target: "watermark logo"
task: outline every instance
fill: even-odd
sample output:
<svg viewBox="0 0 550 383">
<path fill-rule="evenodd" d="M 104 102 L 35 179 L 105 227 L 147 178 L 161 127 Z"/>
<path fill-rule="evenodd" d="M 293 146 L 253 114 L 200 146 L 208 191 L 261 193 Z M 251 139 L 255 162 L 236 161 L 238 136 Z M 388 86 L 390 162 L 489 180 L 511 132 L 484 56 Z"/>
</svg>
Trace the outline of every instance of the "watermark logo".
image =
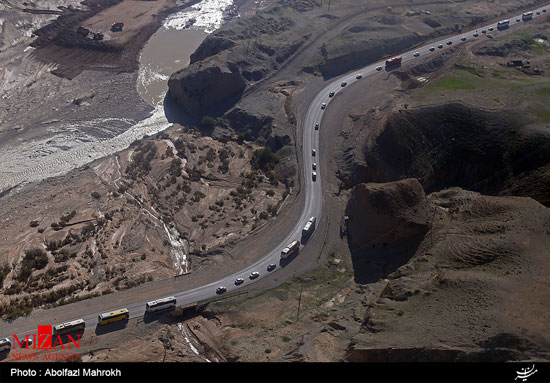
<svg viewBox="0 0 550 383">
<path fill-rule="evenodd" d="M 525 367 L 525 368 L 520 369 L 520 371 L 516 371 L 517 375 L 515 379 L 515 380 L 520 379 L 524 382 L 527 381 L 528 378 L 536 373 L 538 371 L 535 369 L 535 365 L 533 364 L 532 368 Z"/>
<path fill-rule="evenodd" d="M 39 325 L 36 334 L 28 335 L 21 339 L 15 334 L 13 334 L 12 351 L 11 355 L 13 360 L 77 360 L 80 354 L 72 352 L 66 353 L 56 352 L 60 350 L 72 350 L 80 348 L 80 342 L 82 334 L 77 334 L 73 336 L 69 334 L 63 335 L 53 333 L 51 325 Z M 44 354 L 40 356 L 36 353 L 41 350 L 57 351 Z M 37 352 L 29 353 L 17 352 L 17 349 L 28 351 L 32 350 Z"/>
</svg>

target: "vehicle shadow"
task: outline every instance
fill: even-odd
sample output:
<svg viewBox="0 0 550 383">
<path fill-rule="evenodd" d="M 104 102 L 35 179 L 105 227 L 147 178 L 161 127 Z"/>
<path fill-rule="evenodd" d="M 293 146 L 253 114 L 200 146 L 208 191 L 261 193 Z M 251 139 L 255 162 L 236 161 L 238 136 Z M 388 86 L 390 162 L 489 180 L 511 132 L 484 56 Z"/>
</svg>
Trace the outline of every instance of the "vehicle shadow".
<svg viewBox="0 0 550 383">
<path fill-rule="evenodd" d="M 74 346 L 74 342 L 79 342 L 79 339 L 81 339 L 85 331 L 84 329 L 80 329 L 82 330 L 78 330 L 63 334 L 59 335 L 60 336 L 51 343 L 56 343 L 51 346 L 55 346 L 59 344 L 60 341 L 62 345 L 66 345 L 70 346 L 66 348 L 68 348 L 73 344 Z"/>
<path fill-rule="evenodd" d="M 390 72 L 396 69 L 402 68 L 400 67 L 403 65 L 399 64 L 396 64 L 392 65 L 388 67 L 387 66 L 383 69 L 387 72 Z"/>
<path fill-rule="evenodd" d="M 146 312 L 143 317 L 143 322 L 147 324 L 153 322 L 158 322 L 162 324 L 169 324 L 173 322 L 173 320 L 171 316 L 172 314 L 175 310 L 175 308 L 170 308 L 172 309 L 168 309 L 160 311 L 149 313 Z"/>
<path fill-rule="evenodd" d="M 96 335 L 101 335 L 112 332 L 117 331 L 124 329 L 127 325 L 129 321 L 127 320 L 123 320 L 111 323 L 110 323 L 103 325 L 98 324 L 96 327 L 95 332 Z"/>
<path fill-rule="evenodd" d="M 281 258 L 279 263 L 280 267 L 285 267 L 300 254 L 300 250 L 298 250 L 293 253 L 286 258 Z"/>
</svg>

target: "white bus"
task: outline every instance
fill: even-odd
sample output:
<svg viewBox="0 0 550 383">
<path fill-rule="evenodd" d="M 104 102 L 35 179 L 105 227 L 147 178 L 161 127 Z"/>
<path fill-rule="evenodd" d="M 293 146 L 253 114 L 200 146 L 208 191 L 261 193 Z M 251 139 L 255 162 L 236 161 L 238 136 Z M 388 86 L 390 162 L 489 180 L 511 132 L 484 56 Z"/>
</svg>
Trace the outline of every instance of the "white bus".
<svg viewBox="0 0 550 383">
<path fill-rule="evenodd" d="M 4 339 L 0 339 L 0 352 L 3 352 L 7 350 L 10 350 L 12 345 L 10 339 L 8 338 L 2 338 Z"/>
<path fill-rule="evenodd" d="M 168 297 L 159 299 L 151 301 L 146 303 L 146 312 L 149 313 L 162 310 L 176 307 L 176 299 L 173 295 Z"/>
<path fill-rule="evenodd" d="M 305 237 L 306 237 L 312 234 L 312 233 L 315 229 L 316 219 L 316 217 L 312 216 L 308 221 L 304 227 L 302 231 L 302 236 Z"/>
<path fill-rule="evenodd" d="M 533 12 L 531 11 L 527 12 L 526 12 L 522 14 L 522 19 L 527 20 L 532 18 L 533 16 Z"/>
<path fill-rule="evenodd" d="M 284 259 L 285 259 L 296 252 L 299 251 L 300 243 L 301 242 L 296 240 L 292 242 L 283 249 L 281 253 L 281 258 Z"/>
<path fill-rule="evenodd" d="M 502 20 L 497 23 L 497 29 L 503 29 L 508 27 L 510 23 L 510 20 L 506 19 L 507 20 Z"/>
<path fill-rule="evenodd" d="M 85 328 L 85 321 L 82 319 L 78 319 L 73 321 L 67 322 L 53 326 L 53 335 L 58 335 L 68 333 L 79 330 L 84 330 Z"/>
</svg>

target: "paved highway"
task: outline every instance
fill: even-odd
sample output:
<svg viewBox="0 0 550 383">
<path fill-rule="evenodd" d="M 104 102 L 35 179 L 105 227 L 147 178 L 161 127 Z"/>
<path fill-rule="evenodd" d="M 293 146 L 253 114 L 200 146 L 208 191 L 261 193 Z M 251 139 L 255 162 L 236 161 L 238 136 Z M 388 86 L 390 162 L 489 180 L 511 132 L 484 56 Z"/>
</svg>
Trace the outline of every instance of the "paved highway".
<svg viewBox="0 0 550 383">
<path fill-rule="evenodd" d="M 334 80 L 318 93 L 311 103 L 302 121 L 303 140 L 303 166 L 305 205 L 300 217 L 283 241 L 275 248 L 255 263 L 240 271 L 215 282 L 190 290 L 174 292 L 178 305 L 185 305 L 217 296 L 216 289 L 222 285 L 228 290 L 223 294 L 229 294 L 239 289 L 245 288 L 272 273 L 277 271 L 281 264 L 280 252 L 292 241 L 301 239 L 301 231 L 311 216 L 318 217 L 318 223 L 322 213 L 323 198 L 321 185 L 322 176 L 319 157 L 324 154 L 319 152 L 319 132 L 322 127 L 321 121 L 329 106 L 330 100 L 329 93 L 334 91 L 334 96 L 355 83 L 363 81 L 365 77 L 371 76 L 381 72 L 387 72 L 394 68 L 379 70 L 384 67 L 384 62 L 380 61 Z M 487 34 L 494 35 L 497 31 L 497 23 L 493 23 L 454 36 L 441 39 L 401 54 L 403 64 L 415 59 L 416 51 L 420 58 L 430 54 L 435 55 L 440 51 L 473 39 L 487 39 Z M 130 313 L 130 318 L 142 317 L 145 312 L 145 301 L 130 303 L 126 306 Z M 97 324 L 97 313 L 91 313 L 83 318 L 86 323 L 87 332 L 93 331 Z M 546 10 L 550 9 L 548 5 L 533 10 L 533 19 L 547 14 Z M 510 28 L 523 23 L 522 15 L 510 18 Z M 36 333 L 36 327 L 18 335 L 20 339 L 26 335 Z M 260 273 L 259 277 L 253 280 L 249 279 L 248 274 L 256 271 Z M 315 182 L 312 178 L 312 165 L 315 161 L 317 165 Z M 244 283 L 239 286 L 234 285 L 235 279 L 240 277 L 244 279 Z M 277 268 L 271 272 L 267 272 L 267 266 L 272 263 L 276 264 Z M 108 307 L 105 312 L 122 307 Z M 321 124 L 319 130 L 315 130 L 315 123 Z M 323 103 L 327 105 L 325 109 L 320 108 Z M 316 149 L 316 155 L 312 155 L 312 149 Z M 79 318 L 63 318 L 67 320 L 73 320 Z M 342 87 L 342 82 L 347 82 L 346 86 Z M 357 74 L 361 74 L 362 78 L 357 78 Z M 1 334 L 7 336 L 12 334 Z M 486 33 L 481 32 L 486 29 Z"/>
</svg>

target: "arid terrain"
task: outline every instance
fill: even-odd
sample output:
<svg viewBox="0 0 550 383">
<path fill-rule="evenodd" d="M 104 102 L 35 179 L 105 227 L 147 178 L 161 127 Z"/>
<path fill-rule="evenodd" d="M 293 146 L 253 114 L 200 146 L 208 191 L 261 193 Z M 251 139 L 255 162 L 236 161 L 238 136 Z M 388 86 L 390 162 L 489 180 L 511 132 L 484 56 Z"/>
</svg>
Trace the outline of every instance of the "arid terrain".
<svg viewBox="0 0 550 383">
<path fill-rule="evenodd" d="M 96 332 L 83 342 L 82 361 L 485 361 L 549 360 L 550 234 L 550 149 L 548 103 L 550 84 L 550 30 L 547 17 L 525 28 L 495 33 L 495 39 L 479 39 L 368 79 L 369 88 L 351 87 L 335 97 L 320 129 L 325 216 L 316 234 L 315 245 L 304 249 L 294 265 L 234 296 L 146 320 L 133 320 L 106 339 Z M 335 4 L 330 11 L 317 0 L 280 0 L 267 4 L 238 3 L 243 14 L 209 36 L 192 56 L 190 65 L 171 76 L 166 106 L 171 127 L 68 173 L 2 192 L 0 208 L 0 299 L 3 318 L 45 314 L 44 309 L 82 300 L 109 294 L 119 303 L 136 286 L 144 290 L 184 274 L 190 287 L 212 282 L 216 277 L 256 260 L 294 221 L 301 208 L 300 118 L 325 80 L 435 38 L 532 6 L 537 2 L 499 1 L 498 14 L 492 1 L 459 2 L 383 1 Z M 113 137 L 152 111 L 135 91 L 137 51 L 176 4 L 171 1 L 102 1 L 98 2 L 95 10 L 60 9 L 59 21 L 43 26 L 22 61 L 10 61 L 7 44 L 0 53 L 0 71 L 7 112 L 0 112 L 0 143 L 39 142 L 43 124 L 53 131 L 66 120 L 77 122 L 76 136 Z M 114 20 L 130 25 L 121 32 L 106 32 L 105 40 L 74 46 L 72 40 L 58 41 L 59 28 L 84 26 L 95 31 L 108 29 Z M 8 175 L 17 172 L 12 159 L 2 166 Z M 119 122 L 104 124 L 109 117 Z"/>
</svg>

